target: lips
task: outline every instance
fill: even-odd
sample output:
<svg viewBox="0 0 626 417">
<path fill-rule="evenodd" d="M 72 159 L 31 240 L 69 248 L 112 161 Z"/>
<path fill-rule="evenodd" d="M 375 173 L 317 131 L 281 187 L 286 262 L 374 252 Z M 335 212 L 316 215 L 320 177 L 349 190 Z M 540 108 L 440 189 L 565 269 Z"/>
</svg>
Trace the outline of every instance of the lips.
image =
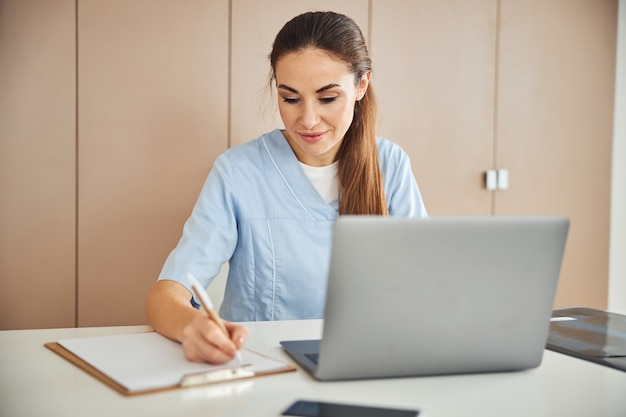
<svg viewBox="0 0 626 417">
<path fill-rule="evenodd" d="M 299 135 L 302 139 L 304 141 L 310 144 L 314 144 L 322 140 L 325 134 L 325 132 L 318 132 L 314 133 L 299 133 Z"/>
</svg>

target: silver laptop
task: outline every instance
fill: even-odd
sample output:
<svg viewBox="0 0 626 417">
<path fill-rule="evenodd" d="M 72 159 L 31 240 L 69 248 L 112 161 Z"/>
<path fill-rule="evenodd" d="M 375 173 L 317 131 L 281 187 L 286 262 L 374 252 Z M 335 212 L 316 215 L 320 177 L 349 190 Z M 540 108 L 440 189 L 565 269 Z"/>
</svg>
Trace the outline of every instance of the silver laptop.
<svg viewBox="0 0 626 417">
<path fill-rule="evenodd" d="M 417 219 L 359 216 L 343 216 L 335 222 L 322 340 L 281 341 L 283 348 L 318 380 L 332 380 L 509 371 L 536 367 L 540 364 L 548 335 L 550 319 L 570 220 L 562 217 L 437 217 Z"/>
</svg>

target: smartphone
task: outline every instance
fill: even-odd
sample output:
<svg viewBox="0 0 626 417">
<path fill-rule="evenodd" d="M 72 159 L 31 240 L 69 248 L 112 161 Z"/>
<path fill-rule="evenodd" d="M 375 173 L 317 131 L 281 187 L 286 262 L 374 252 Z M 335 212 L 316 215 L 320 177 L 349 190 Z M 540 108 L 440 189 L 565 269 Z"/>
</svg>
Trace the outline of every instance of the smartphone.
<svg viewBox="0 0 626 417">
<path fill-rule="evenodd" d="M 419 414 L 418 410 L 399 409 L 364 406 L 304 400 L 298 400 L 289 406 L 282 414 L 288 416 L 317 417 L 415 417 Z"/>
</svg>

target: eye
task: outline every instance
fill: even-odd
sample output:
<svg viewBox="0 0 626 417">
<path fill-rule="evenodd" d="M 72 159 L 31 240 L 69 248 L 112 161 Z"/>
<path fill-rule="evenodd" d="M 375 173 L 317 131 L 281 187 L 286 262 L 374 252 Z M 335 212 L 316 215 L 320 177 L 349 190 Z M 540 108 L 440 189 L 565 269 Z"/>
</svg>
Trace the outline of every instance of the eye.
<svg viewBox="0 0 626 417">
<path fill-rule="evenodd" d="M 337 96 L 332 96 L 334 97 L 326 97 L 320 98 L 320 100 L 321 102 L 326 104 L 334 102 L 337 98 Z"/>
<path fill-rule="evenodd" d="M 295 104 L 299 102 L 301 100 L 297 98 L 285 97 L 283 97 L 283 102 L 287 103 L 288 104 Z"/>
</svg>

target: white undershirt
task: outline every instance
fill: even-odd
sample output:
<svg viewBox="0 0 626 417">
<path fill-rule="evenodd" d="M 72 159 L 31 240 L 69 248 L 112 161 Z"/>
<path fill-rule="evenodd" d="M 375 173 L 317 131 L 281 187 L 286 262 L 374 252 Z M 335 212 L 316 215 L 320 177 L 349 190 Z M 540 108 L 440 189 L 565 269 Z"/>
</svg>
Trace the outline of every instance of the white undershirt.
<svg viewBox="0 0 626 417">
<path fill-rule="evenodd" d="M 333 164 L 321 167 L 316 167 L 304 164 L 300 162 L 301 167 L 313 186 L 327 204 L 338 199 L 338 161 L 335 161 Z"/>
</svg>

